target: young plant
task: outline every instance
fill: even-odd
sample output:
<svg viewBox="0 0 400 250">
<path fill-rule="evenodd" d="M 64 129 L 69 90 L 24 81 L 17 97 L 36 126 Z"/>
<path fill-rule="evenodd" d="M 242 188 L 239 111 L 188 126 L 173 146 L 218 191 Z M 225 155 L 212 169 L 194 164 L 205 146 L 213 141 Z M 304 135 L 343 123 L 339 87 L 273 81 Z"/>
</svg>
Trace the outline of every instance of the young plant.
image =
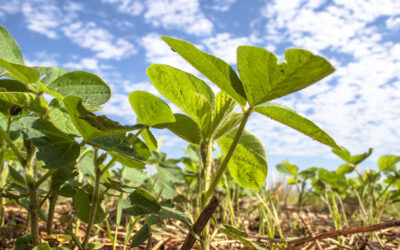
<svg viewBox="0 0 400 250">
<path fill-rule="evenodd" d="M 110 189 L 122 190 L 121 184 L 106 178 L 109 170 L 117 161 L 126 166 L 143 169 L 151 154 L 148 146 L 137 137 L 156 121 L 160 120 L 153 119 L 149 125 L 138 124 L 131 126 L 124 126 L 104 116 L 98 116 L 94 112 L 111 98 L 111 89 L 102 79 L 92 73 L 80 71 L 70 72 L 64 69 L 53 67 L 29 67 L 25 65 L 20 49 L 6 29 L 0 25 L 0 76 L 4 77 L 0 81 L 0 136 L 1 140 L 0 155 L 1 170 L 4 174 L 7 163 L 12 182 L 7 185 L 2 184 L 0 196 L 9 198 L 27 209 L 29 214 L 30 232 L 29 241 L 22 240 L 18 243 L 26 242 L 29 248 L 39 245 L 41 240 L 39 234 L 39 220 L 47 221 L 47 233 L 51 234 L 54 209 L 58 196 L 72 197 L 74 209 L 79 219 L 87 224 L 87 231 L 81 245 L 73 233 L 68 229 L 79 249 L 93 248 L 96 244 L 88 241 L 94 224 L 102 222 L 106 216 L 101 204 L 105 194 Z M 86 180 L 86 184 L 73 181 L 78 167 L 84 161 L 89 164 L 93 176 Z M 47 216 L 41 208 L 49 200 L 49 208 Z M 43 97 L 44 92 L 53 99 L 48 103 Z M 136 134 L 127 134 L 127 132 L 137 130 Z M 28 198 L 26 205 L 24 198 Z"/>
<path fill-rule="evenodd" d="M 314 167 L 308 168 L 304 170 L 299 172 L 297 166 L 287 161 L 282 160 L 282 163 L 276 165 L 276 169 L 280 172 L 290 177 L 292 177 L 286 182 L 290 185 L 295 185 L 298 194 L 297 207 L 298 213 L 301 212 L 304 205 L 306 196 L 310 193 L 307 189 L 308 181 L 314 179 L 319 168 Z"/>
<path fill-rule="evenodd" d="M 188 142 L 198 145 L 201 158 L 201 164 L 198 175 L 198 215 L 204 209 L 214 192 L 227 166 L 234 180 L 242 186 L 258 190 L 264 183 L 267 175 L 267 160 L 265 150 L 261 142 L 252 134 L 244 129 L 249 118 L 253 113 L 258 113 L 288 126 L 322 143 L 334 148 L 341 149 L 330 136 L 312 122 L 285 106 L 271 101 L 303 89 L 332 73 L 334 69 L 328 61 L 305 50 L 297 49 L 290 49 L 285 52 L 285 62 L 279 63 L 276 56 L 262 48 L 249 46 L 239 46 L 237 50 L 237 60 L 238 76 L 231 66 L 222 60 L 216 57 L 201 51 L 188 42 L 168 37 L 162 37 L 167 44 L 214 84 L 218 86 L 221 90 L 216 96 L 208 84 L 196 76 L 167 65 L 154 64 L 147 68 L 148 77 L 159 92 L 182 110 L 186 114 L 174 114 L 175 122 L 164 126 Z M 157 112 L 157 105 L 149 99 L 132 99 L 138 107 L 142 107 L 150 113 Z M 213 173 L 213 147 L 216 140 L 224 157 Z M 209 233 L 206 225 L 199 245 L 203 249 L 209 249 Z M 241 108 L 243 113 L 236 113 L 235 109 L 238 104 Z"/>
</svg>

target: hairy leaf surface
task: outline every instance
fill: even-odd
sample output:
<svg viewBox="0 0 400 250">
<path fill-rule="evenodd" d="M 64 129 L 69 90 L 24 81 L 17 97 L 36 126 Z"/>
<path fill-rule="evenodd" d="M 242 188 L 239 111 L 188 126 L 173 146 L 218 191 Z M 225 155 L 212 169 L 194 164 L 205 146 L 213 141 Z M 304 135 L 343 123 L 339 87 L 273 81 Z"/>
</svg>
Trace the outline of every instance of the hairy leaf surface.
<svg viewBox="0 0 400 250">
<path fill-rule="evenodd" d="M 199 126 L 202 132 L 207 134 L 211 122 L 212 106 L 211 106 L 214 100 L 214 95 L 210 87 L 203 81 L 193 75 L 167 65 L 154 64 L 147 68 L 147 73 L 153 84 L 160 93 L 176 105 L 192 118 Z"/>
<path fill-rule="evenodd" d="M 162 39 L 175 51 L 179 54 L 194 67 L 198 70 L 212 82 L 218 86 L 221 89 L 227 93 L 242 106 L 246 106 L 246 99 L 244 90 L 241 82 L 239 78 L 236 73 L 229 64 L 218 58 L 214 56 L 201 51 L 194 46 L 190 43 L 185 41 L 169 37 L 162 36 Z"/>
<path fill-rule="evenodd" d="M 284 96 L 302 89 L 320 80 L 335 71 L 333 67 L 324 57 L 317 56 L 308 51 L 299 49 L 289 49 L 284 52 L 286 62 L 278 64 L 278 60 L 276 56 L 262 48 L 250 46 L 239 46 L 237 50 L 238 65 L 238 69 L 248 101 L 251 107 Z"/>
<path fill-rule="evenodd" d="M 380 171 L 384 171 L 388 169 L 399 162 L 400 160 L 400 156 L 392 155 L 383 155 L 385 156 L 381 156 L 378 160 L 378 166 Z"/>
<path fill-rule="evenodd" d="M 125 207 L 125 211 L 131 215 L 135 216 L 156 213 L 160 211 L 161 207 L 158 203 L 151 195 L 151 194 L 146 191 L 142 189 L 136 189 L 135 191 L 130 194 L 126 203 L 124 206 Z"/>
<path fill-rule="evenodd" d="M 9 33 L 4 27 L 0 25 L 0 58 L 1 58 L 8 61 L 9 62 L 24 65 L 23 55 L 22 54 L 18 45 L 11 35 Z M 0 74 L 4 73 L 5 71 L 0 66 Z"/>
<path fill-rule="evenodd" d="M 199 144 L 201 139 L 200 129 L 198 125 L 189 117 L 183 114 L 176 113 L 174 115 L 176 122 L 168 125 L 168 129 L 178 136 L 187 141 L 194 144 Z"/>
<path fill-rule="evenodd" d="M 42 78 L 41 81 L 45 86 L 49 85 L 51 82 L 55 80 L 59 77 L 69 72 L 68 70 L 62 68 L 56 67 L 48 67 L 40 66 L 36 66 L 32 68 L 34 68 L 40 72 Z"/>
<path fill-rule="evenodd" d="M 24 129 L 25 136 L 32 141 L 33 144 L 38 148 L 37 159 L 46 162 L 45 168 L 58 168 L 68 166 L 74 163 L 80 154 L 80 149 L 79 145 L 75 140 L 58 129 L 50 122 L 41 118 L 31 117 L 23 117 L 20 121 Z"/>
<path fill-rule="evenodd" d="M 93 113 L 89 111 L 83 106 L 82 99 L 76 96 L 68 96 L 63 100 L 66 111 L 68 112 L 72 121 L 81 134 L 85 139 L 89 139 L 109 135 L 135 130 L 146 127 L 147 126 L 139 124 L 132 126 L 125 126 L 118 123 L 110 119 L 105 116 L 98 116 Z"/>
<path fill-rule="evenodd" d="M 88 140 L 87 143 L 91 145 L 96 146 L 105 150 L 114 152 L 131 159 L 139 161 L 146 161 L 150 157 L 151 153 L 149 149 L 146 144 L 137 138 L 133 143 L 129 142 L 129 139 L 134 135 L 126 136 L 123 134 L 115 134 L 113 135 L 98 137 Z"/>
<path fill-rule="evenodd" d="M 170 108 L 166 103 L 156 96 L 147 92 L 141 91 L 135 91 L 130 93 L 129 97 L 129 101 L 138 118 L 141 124 L 152 126 L 171 123 L 175 122 L 175 118 Z"/>
<path fill-rule="evenodd" d="M 43 115 L 46 114 L 47 106 L 47 104 L 43 97 L 39 97 L 35 94 L 30 92 L 1 92 L 0 90 L 0 99 L 6 102 L 18 105 L 19 106 L 38 113 Z"/>
<path fill-rule="evenodd" d="M 35 69 L 21 64 L 13 63 L 10 62 L 0 58 L 0 71 L 7 72 L 6 76 L 25 83 L 35 83 L 39 80 L 40 76 L 40 72 Z"/>
<path fill-rule="evenodd" d="M 109 100 L 111 96 L 111 89 L 103 80 L 93 73 L 81 71 L 76 71 L 68 73 L 62 75 L 50 83 L 47 87 L 51 90 L 55 91 L 59 93 L 64 97 L 69 96 L 77 96 L 81 97 L 84 105 L 99 105 L 103 104 Z"/>
</svg>

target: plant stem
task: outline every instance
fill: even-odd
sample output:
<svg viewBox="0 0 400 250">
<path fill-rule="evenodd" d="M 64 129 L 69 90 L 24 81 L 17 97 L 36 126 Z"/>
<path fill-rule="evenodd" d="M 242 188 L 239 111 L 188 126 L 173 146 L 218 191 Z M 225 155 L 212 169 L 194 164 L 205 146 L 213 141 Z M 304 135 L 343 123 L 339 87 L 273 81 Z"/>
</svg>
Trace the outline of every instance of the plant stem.
<svg viewBox="0 0 400 250">
<path fill-rule="evenodd" d="M 248 109 L 243 115 L 240 125 L 238 129 L 230 147 L 226 155 L 225 156 L 223 161 L 217 171 L 217 173 L 213 180 L 204 197 L 204 203 L 207 203 L 211 197 L 214 191 L 218 184 L 220 179 L 226 168 L 235 150 L 241 136 L 244 130 L 244 128 L 248 120 L 248 119 L 252 112 L 252 109 Z"/>
<path fill-rule="evenodd" d="M 113 166 L 113 164 L 117 159 L 117 157 L 112 157 L 112 158 L 103 169 L 102 169 L 100 174 L 103 175 L 107 170 Z"/>
<path fill-rule="evenodd" d="M 204 198 L 205 193 L 209 188 L 212 176 L 212 163 L 213 159 L 212 140 L 210 137 L 209 140 L 200 143 L 200 155 L 202 160 L 202 164 L 200 172 L 200 181 L 199 185 L 200 189 L 200 208 L 202 212 L 207 204 Z M 202 235 L 200 245 L 201 250 L 209 250 L 209 227 L 207 223 L 202 231 Z"/>
<path fill-rule="evenodd" d="M 26 165 L 26 161 L 18 149 L 14 144 L 10 138 L 9 137 L 7 132 L 5 132 L 0 126 L 0 136 L 6 141 L 8 145 L 14 153 L 17 156 L 18 160 L 22 166 L 24 166 Z"/>
<path fill-rule="evenodd" d="M 29 204 L 28 211 L 30 219 L 31 235 L 31 243 L 35 246 L 40 243 L 38 221 L 39 223 L 39 217 L 40 205 L 39 201 L 38 192 L 39 185 L 36 185 L 36 180 L 34 174 L 30 175 L 28 171 L 32 171 L 34 167 L 34 163 L 36 148 L 32 145 L 31 140 L 24 140 L 24 144 L 27 154 L 26 161 L 24 158 L 24 165 L 23 165 L 26 175 L 25 180 L 29 195 Z"/>
<path fill-rule="evenodd" d="M 99 150 L 95 149 L 94 157 L 95 173 L 95 184 L 93 193 L 92 202 L 90 210 L 89 217 L 86 234 L 82 245 L 83 249 L 87 250 L 87 245 L 89 240 L 90 234 L 92 230 L 94 223 L 98 205 L 100 200 L 100 186 L 101 172 L 100 167 L 101 163 L 97 162 L 97 155 L 98 151 Z"/>
<path fill-rule="evenodd" d="M 6 177 L 8 173 L 7 174 L 7 169 L 5 164 L 4 157 L 5 152 L 6 148 L 6 143 L 2 143 L 0 150 L 0 190 L 5 185 Z M 5 214 L 4 205 L 6 201 L 5 198 L 1 197 L 0 198 L 0 227 L 3 227 L 5 224 Z"/>
<path fill-rule="evenodd" d="M 30 192 L 29 209 L 30 217 L 31 235 L 31 239 L 33 246 L 37 246 L 40 242 L 39 235 L 39 229 L 38 225 L 39 217 L 39 202 L 37 189 L 31 189 Z"/>
<path fill-rule="evenodd" d="M 58 195 L 50 191 L 49 204 L 48 212 L 47 225 L 47 235 L 51 235 L 52 233 L 52 228 L 54 216 L 56 203 L 57 203 Z"/>
</svg>

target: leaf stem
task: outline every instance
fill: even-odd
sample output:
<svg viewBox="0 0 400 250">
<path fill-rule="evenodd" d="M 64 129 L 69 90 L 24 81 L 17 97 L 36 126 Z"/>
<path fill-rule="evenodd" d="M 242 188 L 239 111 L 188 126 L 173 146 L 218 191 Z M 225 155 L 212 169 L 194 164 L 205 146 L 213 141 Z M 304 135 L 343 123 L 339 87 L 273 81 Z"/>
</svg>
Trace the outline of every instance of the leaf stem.
<svg viewBox="0 0 400 250">
<path fill-rule="evenodd" d="M 145 128 L 144 126 L 143 128 L 139 129 L 137 133 L 131 138 L 128 140 L 129 143 L 133 143 L 139 136 L 143 131 Z"/>
<path fill-rule="evenodd" d="M 110 168 L 114 165 L 113 164 L 117 159 L 116 155 L 115 157 L 114 155 L 111 160 L 106 164 L 108 165 L 104 165 L 106 166 L 101 170 L 101 173 L 100 171 L 101 176 Z"/>
<path fill-rule="evenodd" d="M 38 189 L 41 184 L 48 179 L 51 175 L 55 173 L 58 169 L 51 169 L 45 173 L 35 184 L 34 188 L 37 189 Z"/>
<path fill-rule="evenodd" d="M 246 112 L 244 112 L 240 125 L 238 129 L 230 147 L 226 155 L 225 156 L 223 161 L 218 169 L 216 174 L 213 180 L 204 197 L 203 202 L 206 203 L 208 202 L 212 195 L 219 182 L 219 181 L 227 166 L 231 157 L 232 157 L 240 138 L 244 130 L 244 128 L 247 122 L 249 117 L 253 111 L 250 107 Z"/>
</svg>

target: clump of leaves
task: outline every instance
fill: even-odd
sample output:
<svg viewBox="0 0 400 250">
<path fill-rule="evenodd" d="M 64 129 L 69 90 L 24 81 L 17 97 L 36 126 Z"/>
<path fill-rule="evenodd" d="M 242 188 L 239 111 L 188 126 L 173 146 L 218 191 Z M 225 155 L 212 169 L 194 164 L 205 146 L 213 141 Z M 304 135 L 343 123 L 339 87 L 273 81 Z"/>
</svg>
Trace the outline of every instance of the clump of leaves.
<svg viewBox="0 0 400 250">
<path fill-rule="evenodd" d="M 168 37 L 161 37 L 173 50 L 180 55 L 209 80 L 222 90 L 216 95 L 208 84 L 199 78 L 191 74 L 170 66 L 161 64 L 154 64 L 147 68 L 148 76 L 155 87 L 161 94 L 181 109 L 185 114 L 174 114 L 175 122 L 164 126 L 170 130 L 178 136 L 189 142 L 198 146 L 201 160 L 201 164 L 198 170 L 198 207 L 197 216 L 204 209 L 217 186 L 227 166 L 234 180 L 239 184 L 247 188 L 258 189 L 263 185 L 267 176 L 267 156 L 263 145 L 257 137 L 244 129 L 250 115 L 257 113 L 286 125 L 322 143 L 334 148 L 341 149 L 330 136 L 312 122 L 286 106 L 270 101 L 303 89 L 332 73 L 334 69 L 327 60 L 308 51 L 299 49 L 290 49 L 285 52 L 285 62 L 279 63 L 277 57 L 272 53 L 262 48 L 250 46 L 239 46 L 237 50 L 237 61 L 238 75 L 229 64 L 214 56 L 201 51 L 188 42 Z M 150 98 L 131 98 L 131 103 L 138 115 L 145 114 L 140 120 L 151 120 L 149 116 L 157 111 L 155 102 Z M 217 142 L 224 156 L 223 160 L 213 170 L 213 142 Z M 206 226 L 201 239 L 201 245 L 202 249 L 208 249 L 209 235 Z M 242 113 L 235 113 L 237 104 L 242 108 Z M 135 107 L 141 107 L 149 111 L 136 110 Z M 135 96 L 142 93 L 134 92 L 130 95 Z"/>
</svg>

